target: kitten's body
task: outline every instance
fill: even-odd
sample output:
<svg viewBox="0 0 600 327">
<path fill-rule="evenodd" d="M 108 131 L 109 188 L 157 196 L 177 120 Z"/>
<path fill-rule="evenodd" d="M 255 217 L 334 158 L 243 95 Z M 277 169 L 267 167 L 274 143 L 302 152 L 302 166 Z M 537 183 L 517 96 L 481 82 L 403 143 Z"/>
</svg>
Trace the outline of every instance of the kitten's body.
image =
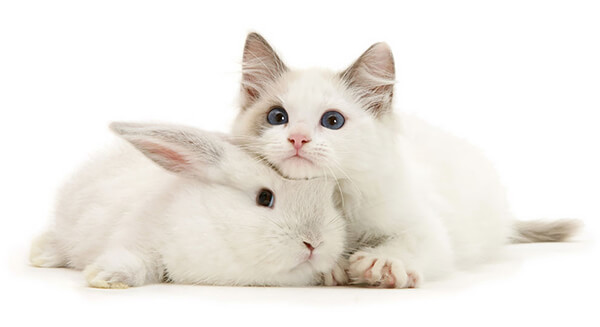
<svg viewBox="0 0 600 327">
<path fill-rule="evenodd" d="M 361 110 L 357 110 L 355 137 L 344 153 L 340 153 L 341 144 L 330 150 L 333 156 L 344 163 L 333 161 L 325 168 L 311 175 L 310 169 L 296 163 L 279 163 L 277 155 L 269 156 L 270 152 L 277 153 L 278 143 L 256 141 L 265 152 L 260 153 L 281 170 L 284 175 L 298 177 L 312 177 L 321 173 L 338 179 L 344 210 L 354 236 L 353 248 L 370 262 L 380 255 L 393 256 L 417 276 L 423 273 L 425 278 L 431 278 L 452 270 L 455 265 L 463 265 L 480 259 L 491 254 L 507 241 L 509 231 L 510 215 L 503 191 L 492 167 L 475 147 L 412 116 L 391 113 L 383 120 L 373 119 Z M 347 108 L 342 96 L 337 100 L 332 97 L 331 81 L 336 76 L 325 71 L 304 71 L 297 81 L 293 75 L 283 84 L 287 86 L 276 91 L 283 107 L 290 113 L 290 123 L 297 126 L 310 121 L 311 112 L 306 108 Z M 243 111 L 237 121 L 233 132 L 239 135 L 249 135 L 254 127 L 245 116 L 252 111 Z M 279 134 L 280 131 L 265 130 L 263 135 L 270 133 Z M 315 150 L 313 161 L 317 161 L 319 150 Z M 280 134 L 273 138 L 284 138 Z"/>
<path fill-rule="evenodd" d="M 495 171 L 479 150 L 462 140 L 409 115 L 395 114 L 391 108 L 393 88 L 394 65 L 390 49 L 384 44 L 375 44 L 343 73 L 320 70 L 293 71 L 288 69 L 261 36 L 249 34 L 244 53 L 244 74 L 242 80 L 242 108 L 233 130 L 249 149 L 271 163 L 284 175 L 295 178 L 308 178 L 325 175 L 338 179 L 341 200 L 354 240 L 349 259 L 348 273 L 354 282 L 387 287 L 414 287 L 424 278 L 432 278 L 448 272 L 456 267 L 479 261 L 494 254 L 511 237 L 513 220 L 501 185 Z M 341 114 L 344 120 L 341 127 L 326 127 L 325 114 L 333 110 Z M 274 108 L 286 110 L 286 123 L 270 122 L 266 117 Z M 573 224 L 560 225 L 562 232 L 554 240 L 560 239 L 570 232 Z M 533 229 L 542 230 L 545 225 L 536 225 Z"/>
<path fill-rule="evenodd" d="M 431 278 L 452 270 L 456 266 L 464 266 L 494 254 L 506 242 L 510 231 L 509 227 L 512 220 L 502 187 L 493 168 L 475 147 L 412 116 L 399 114 L 395 117 L 398 123 L 392 134 L 387 131 L 379 134 L 382 146 L 373 145 L 373 156 L 365 156 L 363 160 L 370 161 L 369 168 L 363 171 L 346 172 L 352 180 L 341 179 L 347 215 L 352 225 L 351 229 L 362 238 L 379 240 L 381 235 L 387 235 L 383 244 L 363 244 L 369 247 L 373 245 L 379 247 L 376 253 L 383 253 L 382 247 L 386 248 L 385 253 L 396 253 L 394 257 L 403 258 L 404 264 L 423 274 L 425 278 Z M 386 144 L 385 139 L 395 139 L 394 144 Z"/>
</svg>

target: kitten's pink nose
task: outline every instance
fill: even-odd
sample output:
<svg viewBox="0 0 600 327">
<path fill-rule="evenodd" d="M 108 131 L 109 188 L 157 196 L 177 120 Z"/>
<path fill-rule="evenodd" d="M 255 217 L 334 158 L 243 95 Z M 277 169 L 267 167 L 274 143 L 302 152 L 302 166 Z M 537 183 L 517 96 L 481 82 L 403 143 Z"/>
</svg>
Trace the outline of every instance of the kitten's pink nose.
<svg viewBox="0 0 600 327">
<path fill-rule="evenodd" d="M 288 137 L 288 141 L 293 145 L 296 150 L 300 149 L 304 144 L 309 142 L 312 141 L 305 136 L 301 134 L 293 134 Z"/>
</svg>

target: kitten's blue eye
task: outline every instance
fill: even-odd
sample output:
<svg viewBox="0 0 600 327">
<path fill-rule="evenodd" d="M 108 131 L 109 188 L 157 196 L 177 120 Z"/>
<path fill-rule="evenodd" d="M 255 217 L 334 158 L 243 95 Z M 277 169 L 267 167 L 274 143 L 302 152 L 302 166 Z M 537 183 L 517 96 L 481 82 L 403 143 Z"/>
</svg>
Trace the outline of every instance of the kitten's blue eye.
<svg viewBox="0 0 600 327">
<path fill-rule="evenodd" d="M 284 108 L 279 107 L 275 107 L 268 112 L 267 119 L 268 123 L 272 125 L 279 125 L 284 124 L 288 122 L 288 115 Z"/>
<path fill-rule="evenodd" d="M 344 116 L 340 113 L 336 111 L 329 111 L 325 113 L 324 113 L 321 119 L 321 125 L 327 128 L 336 130 L 341 128 L 344 124 L 345 120 Z"/>
</svg>

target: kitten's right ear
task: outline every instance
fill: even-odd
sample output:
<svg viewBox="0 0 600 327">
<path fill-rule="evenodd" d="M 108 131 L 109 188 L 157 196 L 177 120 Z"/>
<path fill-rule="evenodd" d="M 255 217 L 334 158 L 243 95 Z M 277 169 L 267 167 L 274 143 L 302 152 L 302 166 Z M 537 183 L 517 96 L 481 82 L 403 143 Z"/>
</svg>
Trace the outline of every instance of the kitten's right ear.
<svg viewBox="0 0 600 327">
<path fill-rule="evenodd" d="M 242 108 L 245 109 L 251 105 L 264 93 L 267 86 L 281 76 L 288 69 L 276 53 L 263 37 L 257 33 L 249 33 L 246 39 L 243 55 L 242 74 L 242 80 L 241 84 L 242 94 Z"/>
<path fill-rule="evenodd" d="M 340 74 L 341 77 L 354 92 L 362 103 L 363 107 L 376 116 L 380 116 L 391 111 L 395 73 L 394 61 L 391 49 L 386 43 L 376 43 L 364 52 L 353 64 Z"/>
</svg>

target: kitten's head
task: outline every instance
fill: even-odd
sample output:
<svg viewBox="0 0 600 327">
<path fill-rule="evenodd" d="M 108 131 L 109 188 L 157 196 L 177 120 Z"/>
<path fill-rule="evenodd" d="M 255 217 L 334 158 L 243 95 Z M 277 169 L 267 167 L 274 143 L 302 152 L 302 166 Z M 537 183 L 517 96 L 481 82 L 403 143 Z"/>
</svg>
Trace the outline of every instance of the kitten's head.
<svg viewBox="0 0 600 327">
<path fill-rule="evenodd" d="M 241 110 L 235 122 L 233 131 L 241 143 L 276 167 L 283 175 L 294 178 L 308 178 L 332 174 L 336 178 L 344 177 L 345 171 L 366 169 L 365 156 L 380 146 L 377 136 L 377 128 L 391 119 L 394 72 L 394 63 L 391 51 L 385 43 L 374 44 L 343 72 L 313 69 L 307 70 L 290 70 L 262 37 L 252 32 L 247 38 L 244 50 L 241 94 Z"/>
</svg>

